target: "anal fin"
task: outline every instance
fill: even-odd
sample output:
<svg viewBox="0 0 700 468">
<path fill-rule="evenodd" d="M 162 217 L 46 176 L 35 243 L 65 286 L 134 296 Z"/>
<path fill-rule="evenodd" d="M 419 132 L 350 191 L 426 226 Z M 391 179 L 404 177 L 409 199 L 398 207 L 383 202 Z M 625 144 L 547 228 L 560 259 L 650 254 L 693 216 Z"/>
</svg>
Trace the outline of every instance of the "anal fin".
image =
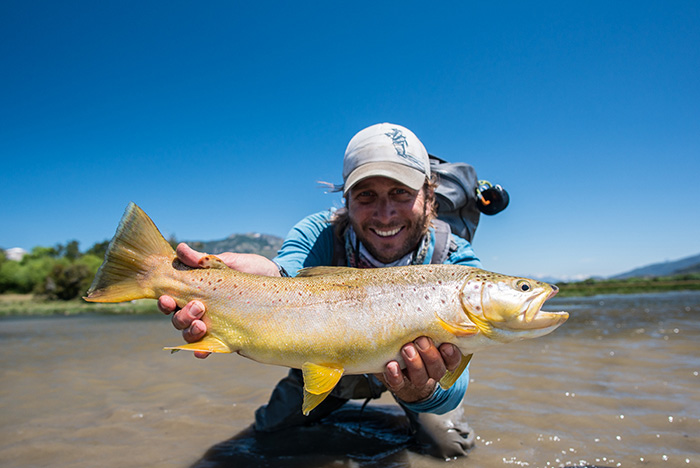
<svg viewBox="0 0 700 468">
<path fill-rule="evenodd" d="M 344 372 L 344 368 L 335 366 L 321 365 L 307 362 L 303 364 L 302 369 L 304 384 L 304 398 L 302 406 L 303 415 L 307 415 L 326 398 L 337 384 Z"/>
<path fill-rule="evenodd" d="M 231 353 L 233 352 L 230 347 L 217 338 L 216 338 L 211 335 L 206 335 L 200 341 L 179 346 L 170 347 L 166 347 L 163 349 L 173 351 L 173 352 L 181 350 L 198 351 L 217 353 Z"/>
<path fill-rule="evenodd" d="M 464 371 L 472 358 L 473 354 L 468 354 L 470 355 L 463 356 L 458 366 L 455 370 L 451 371 L 448 370 L 438 383 L 443 389 L 447 389 L 451 387 L 458 379 Z"/>
</svg>

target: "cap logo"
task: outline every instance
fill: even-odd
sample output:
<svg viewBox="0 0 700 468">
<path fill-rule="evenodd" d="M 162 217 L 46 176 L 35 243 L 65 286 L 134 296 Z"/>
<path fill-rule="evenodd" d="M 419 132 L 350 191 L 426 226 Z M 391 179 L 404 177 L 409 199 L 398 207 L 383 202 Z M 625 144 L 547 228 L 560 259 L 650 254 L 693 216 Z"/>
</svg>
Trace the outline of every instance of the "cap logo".
<svg viewBox="0 0 700 468">
<path fill-rule="evenodd" d="M 424 169 L 423 163 L 417 159 L 412 155 L 406 151 L 408 144 L 408 142 L 406 138 L 400 130 L 396 128 L 392 128 L 390 132 L 384 134 L 390 138 L 398 156 L 408 161 L 422 170 Z"/>
</svg>

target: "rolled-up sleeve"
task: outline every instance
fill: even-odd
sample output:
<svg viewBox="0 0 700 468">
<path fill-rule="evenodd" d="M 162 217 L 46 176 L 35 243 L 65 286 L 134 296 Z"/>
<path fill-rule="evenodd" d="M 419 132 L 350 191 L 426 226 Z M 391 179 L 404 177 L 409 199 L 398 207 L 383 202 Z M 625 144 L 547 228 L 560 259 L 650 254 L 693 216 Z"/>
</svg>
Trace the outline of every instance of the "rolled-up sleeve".
<svg viewBox="0 0 700 468">
<path fill-rule="evenodd" d="M 469 382 L 469 365 L 465 370 L 453 386 L 448 389 L 443 389 L 438 384 L 432 395 L 426 399 L 418 402 L 412 403 L 402 402 L 402 405 L 414 412 L 425 413 L 443 414 L 453 410 L 461 404 L 467 390 Z"/>
</svg>

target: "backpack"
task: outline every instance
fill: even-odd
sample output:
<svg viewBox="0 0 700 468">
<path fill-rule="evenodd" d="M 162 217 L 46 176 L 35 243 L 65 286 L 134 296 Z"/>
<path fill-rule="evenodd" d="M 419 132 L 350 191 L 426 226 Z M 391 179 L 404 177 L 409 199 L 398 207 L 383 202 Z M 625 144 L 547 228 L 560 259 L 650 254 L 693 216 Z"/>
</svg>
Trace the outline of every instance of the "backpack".
<svg viewBox="0 0 700 468">
<path fill-rule="evenodd" d="M 499 185 L 493 185 L 487 181 L 478 179 L 475 170 L 471 165 L 462 162 L 450 163 L 433 155 L 429 155 L 432 172 L 437 175 L 439 185 L 436 190 L 436 198 L 438 205 L 438 218 L 448 223 L 453 233 L 471 242 L 479 222 L 481 213 L 488 215 L 493 215 L 505 209 L 509 202 L 509 194 Z"/>
<path fill-rule="evenodd" d="M 450 232 L 471 242 L 479 222 L 480 214 L 494 215 L 506 208 L 509 202 L 509 194 L 499 185 L 493 185 L 489 182 L 484 180 L 478 180 L 475 169 L 471 165 L 462 162 L 450 163 L 433 155 L 429 155 L 431 172 L 437 175 L 438 185 L 435 193 L 438 206 L 438 218 L 432 221 L 435 228 L 436 242 L 431 263 L 440 264 L 444 262 L 456 246 L 450 239 Z M 345 248 L 343 241 L 334 235 L 334 241 L 333 266 L 346 266 L 346 259 Z"/>
</svg>

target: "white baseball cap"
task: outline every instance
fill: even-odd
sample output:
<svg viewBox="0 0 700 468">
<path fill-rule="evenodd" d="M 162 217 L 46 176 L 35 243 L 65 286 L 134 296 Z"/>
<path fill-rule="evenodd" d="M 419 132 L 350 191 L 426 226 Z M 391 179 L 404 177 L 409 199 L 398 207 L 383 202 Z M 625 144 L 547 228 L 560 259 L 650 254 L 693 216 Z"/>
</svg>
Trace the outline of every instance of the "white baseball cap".
<svg viewBox="0 0 700 468">
<path fill-rule="evenodd" d="M 350 141 L 345 152 L 343 168 L 343 190 L 344 194 L 353 186 L 360 181 L 370 177 L 381 176 L 393 179 L 405 185 L 414 190 L 419 190 L 430 176 L 430 166 L 428 153 L 423 145 L 413 132 L 402 126 L 389 123 L 379 123 L 366 128 L 357 133 Z"/>
</svg>

